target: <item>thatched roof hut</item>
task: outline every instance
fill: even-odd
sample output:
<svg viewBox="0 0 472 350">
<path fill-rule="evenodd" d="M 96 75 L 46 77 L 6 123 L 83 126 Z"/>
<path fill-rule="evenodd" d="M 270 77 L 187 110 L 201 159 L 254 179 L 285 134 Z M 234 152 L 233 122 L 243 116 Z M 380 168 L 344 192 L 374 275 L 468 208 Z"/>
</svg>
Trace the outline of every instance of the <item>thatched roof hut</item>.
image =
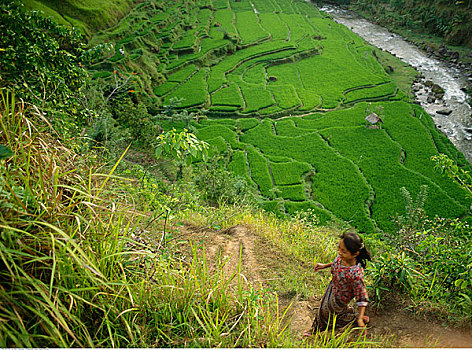
<svg viewBox="0 0 472 350">
<path fill-rule="evenodd" d="M 378 115 L 373 112 L 367 116 L 366 117 L 365 119 L 370 123 L 373 125 L 374 124 L 379 123 L 377 122 L 383 123 L 383 121 Z"/>
</svg>

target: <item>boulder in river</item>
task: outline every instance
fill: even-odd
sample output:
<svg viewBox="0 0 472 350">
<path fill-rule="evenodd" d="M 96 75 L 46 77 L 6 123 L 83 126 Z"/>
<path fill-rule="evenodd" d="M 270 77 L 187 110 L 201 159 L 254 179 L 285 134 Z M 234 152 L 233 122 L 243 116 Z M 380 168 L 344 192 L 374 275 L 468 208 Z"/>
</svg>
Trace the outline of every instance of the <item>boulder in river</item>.
<svg viewBox="0 0 472 350">
<path fill-rule="evenodd" d="M 450 115 L 452 112 L 453 111 L 449 109 L 445 109 L 443 110 L 439 110 L 435 113 L 442 115 Z"/>
</svg>

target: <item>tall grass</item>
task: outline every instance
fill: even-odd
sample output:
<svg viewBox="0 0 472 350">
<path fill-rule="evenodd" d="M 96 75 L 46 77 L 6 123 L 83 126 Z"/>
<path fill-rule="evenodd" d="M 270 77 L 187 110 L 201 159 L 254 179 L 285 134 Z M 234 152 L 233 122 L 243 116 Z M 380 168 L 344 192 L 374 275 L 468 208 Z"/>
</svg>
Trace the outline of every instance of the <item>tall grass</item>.
<svg viewBox="0 0 472 350">
<path fill-rule="evenodd" d="M 289 347 L 312 346 L 287 332 L 286 310 L 280 310 L 277 293 L 263 293 L 243 283 L 241 260 L 233 272 L 224 268 L 225 262 L 220 256 L 216 264 L 207 264 L 205 251 L 192 244 L 189 257 L 182 255 L 169 244 L 152 246 L 137 242 L 131 238 L 143 230 L 148 208 L 135 198 L 126 200 L 116 194 L 125 187 L 122 181 L 128 181 L 114 173 L 124 153 L 108 171 L 93 153 L 78 155 L 80 142 L 71 140 L 58 141 L 59 137 L 39 110 L 15 100 L 14 94 L 0 91 L 0 144 L 12 151 L 12 157 L 0 161 L 0 319 L 0 347 Z M 258 226 L 262 219 L 249 213 L 248 209 L 225 207 L 221 209 L 207 209 L 207 225 L 225 225 L 243 222 L 270 235 L 271 227 Z M 335 341 L 333 337 L 315 342 L 320 346 L 349 346 L 353 341 Z M 305 251 L 301 247 L 289 248 L 292 254 L 303 255 Z M 282 226 L 274 221 L 272 228 L 277 232 Z M 293 223 L 282 230 L 287 233 L 295 227 Z M 173 214 L 190 215 L 190 211 Z"/>
<path fill-rule="evenodd" d="M 193 249 L 193 256 L 186 260 L 171 250 L 139 244 L 129 237 L 139 229 L 147 208 L 128 204 L 116 196 L 121 178 L 113 174 L 119 161 L 107 172 L 93 154 L 81 155 L 76 153 L 77 143 L 70 141 L 59 142 L 47 121 L 37 109 L 17 102 L 13 94 L 2 91 L 0 110 L 0 144 L 10 149 L 14 155 L 0 163 L 0 236 L 0 299 L 0 347 L 122 347 L 183 346 L 216 347 L 281 346 L 290 344 L 280 324 L 282 316 L 273 311 L 277 299 L 254 302 L 243 289 L 238 269 L 226 277 L 221 261 L 214 270 L 207 267 L 206 258 Z"/>
</svg>

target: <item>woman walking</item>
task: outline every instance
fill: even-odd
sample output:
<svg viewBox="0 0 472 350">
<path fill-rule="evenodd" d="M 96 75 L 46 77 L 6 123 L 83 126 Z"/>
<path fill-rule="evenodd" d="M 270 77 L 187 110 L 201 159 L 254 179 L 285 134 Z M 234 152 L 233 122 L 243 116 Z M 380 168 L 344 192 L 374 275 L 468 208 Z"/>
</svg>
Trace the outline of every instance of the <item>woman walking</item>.
<svg viewBox="0 0 472 350">
<path fill-rule="evenodd" d="M 318 330 L 323 331 L 332 323 L 335 317 L 336 327 L 342 327 L 357 321 L 358 327 L 365 327 L 369 321 L 369 317 L 365 315 L 365 309 L 369 302 L 367 292 L 365 287 L 363 269 L 366 265 L 367 260 L 371 260 L 370 254 L 365 247 L 362 238 L 357 234 L 353 232 L 345 232 L 341 237 L 338 247 L 338 254 L 333 262 L 325 264 L 317 263 L 315 266 L 315 271 L 319 271 L 326 268 L 331 267 L 332 278 L 323 297 L 311 330 L 305 333 L 306 336 L 311 335 Z M 358 308 L 358 313 L 347 304 L 354 298 Z"/>
</svg>

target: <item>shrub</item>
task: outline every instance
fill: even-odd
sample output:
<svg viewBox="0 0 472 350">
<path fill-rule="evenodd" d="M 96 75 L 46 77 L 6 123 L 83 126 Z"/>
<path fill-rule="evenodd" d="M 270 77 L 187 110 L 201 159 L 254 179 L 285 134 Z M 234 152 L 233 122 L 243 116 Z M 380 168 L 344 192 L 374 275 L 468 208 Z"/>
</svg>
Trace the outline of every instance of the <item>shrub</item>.
<svg viewBox="0 0 472 350">
<path fill-rule="evenodd" d="M 86 82 L 86 71 L 80 66 L 87 63 L 80 60 L 86 59 L 85 55 L 81 58 L 84 52 L 83 38 L 78 32 L 58 25 L 49 18 L 44 18 L 37 12 L 26 12 L 19 1 L 1 2 L 0 4 L 0 30 L 2 34 L 0 38 L 0 74 L 2 78 L 0 82 L 0 88 L 8 88 L 15 91 L 17 96 L 43 107 L 45 103 L 51 103 L 55 106 L 55 110 L 66 110 L 78 112 L 79 103 L 76 97 L 80 93 L 79 88 Z M 77 122 L 84 122 L 80 118 Z M 51 115 L 50 121 L 54 121 Z"/>
</svg>

